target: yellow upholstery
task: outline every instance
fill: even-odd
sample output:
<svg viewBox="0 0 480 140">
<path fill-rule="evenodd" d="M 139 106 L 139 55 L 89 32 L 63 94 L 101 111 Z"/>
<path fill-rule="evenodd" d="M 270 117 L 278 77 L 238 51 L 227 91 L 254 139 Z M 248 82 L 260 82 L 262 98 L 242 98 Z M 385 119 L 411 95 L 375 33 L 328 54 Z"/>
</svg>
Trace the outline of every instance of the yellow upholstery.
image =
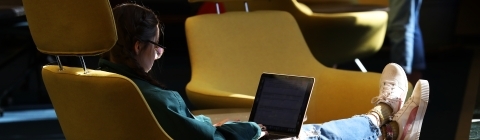
<svg viewBox="0 0 480 140">
<path fill-rule="evenodd" d="M 371 99 L 379 94 L 378 81 L 381 75 L 377 73 L 365 73 L 328 68 L 317 61 L 311 53 L 293 16 L 287 12 L 279 11 L 255 11 L 253 12 L 228 12 L 220 15 L 212 14 L 200 15 L 188 18 L 185 25 L 192 70 L 192 77 L 186 88 L 187 96 L 193 104 L 200 109 L 221 108 L 247 108 L 252 106 L 261 73 L 266 72 L 311 76 L 315 77 L 316 81 L 307 114 L 309 122 L 323 122 L 335 119 L 350 117 L 355 114 L 365 113 L 372 108 Z"/>
<path fill-rule="evenodd" d="M 161 139 L 159 140 L 171 139 L 163 130 L 151 112 L 137 86 L 130 80 L 126 77 L 117 74 L 96 70 L 89 70 L 89 74 L 84 74 L 83 68 L 76 68 L 64 67 L 64 71 L 59 71 L 58 65 L 48 65 L 43 68 L 42 73 L 43 79 L 50 97 L 54 106 L 56 113 L 64 134 L 67 139 L 78 139 L 82 140 L 93 139 L 152 139 Z"/>
<path fill-rule="evenodd" d="M 327 66 L 354 60 L 356 58 L 363 58 L 374 54 L 379 51 L 383 43 L 385 35 L 388 16 L 385 11 L 371 11 L 359 12 L 337 13 L 315 13 L 307 6 L 294 0 L 248 0 L 248 6 L 250 11 L 261 10 L 280 10 L 287 11 L 295 17 L 306 41 L 315 58 L 323 64 Z M 244 11 L 245 9 L 243 1 L 226 0 L 228 1 L 223 3 L 227 11 Z M 223 0 L 215 0 L 218 1 L 225 1 Z"/>
<path fill-rule="evenodd" d="M 115 24 L 108 0 L 71 0 L 67 1 L 63 0 L 23 0 L 23 3 L 26 15 L 28 19 L 29 27 L 33 38 L 38 50 L 43 53 L 55 55 L 96 55 L 108 51 L 113 46 L 117 39 Z"/>
<path fill-rule="evenodd" d="M 84 68 L 64 67 L 62 71 L 58 65 L 45 65 L 42 70 L 42 77 L 60 123 L 63 133 L 67 139 L 165 139 L 171 139 L 163 130 L 153 115 L 136 85 L 126 77 L 117 74 L 96 70 L 90 70 L 85 74 Z M 111 9 L 108 0 L 23 0 L 26 16 L 33 39 L 39 51 L 52 55 L 70 55 L 74 56 L 93 55 L 98 55 L 111 49 L 117 40 L 117 34 Z"/>
</svg>

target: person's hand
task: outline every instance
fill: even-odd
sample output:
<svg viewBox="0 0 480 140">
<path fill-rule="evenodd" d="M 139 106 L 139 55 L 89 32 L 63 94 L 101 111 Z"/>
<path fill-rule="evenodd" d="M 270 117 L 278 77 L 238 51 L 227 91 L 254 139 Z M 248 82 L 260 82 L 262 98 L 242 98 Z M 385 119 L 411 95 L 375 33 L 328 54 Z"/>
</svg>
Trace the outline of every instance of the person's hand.
<svg viewBox="0 0 480 140">
<path fill-rule="evenodd" d="M 268 132 L 266 131 L 261 131 L 260 137 L 258 138 L 261 138 L 265 136 Z"/>
<path fill-rule="evenodd" d="M 261 138 L 265 136 L 266 135 L 268 135 L 268 131 L 267 131 L 265 126 L 261 124 L 258 124 L 258 125 L 261 129 L 261 133 L 259 138 Z"/>
</svg>

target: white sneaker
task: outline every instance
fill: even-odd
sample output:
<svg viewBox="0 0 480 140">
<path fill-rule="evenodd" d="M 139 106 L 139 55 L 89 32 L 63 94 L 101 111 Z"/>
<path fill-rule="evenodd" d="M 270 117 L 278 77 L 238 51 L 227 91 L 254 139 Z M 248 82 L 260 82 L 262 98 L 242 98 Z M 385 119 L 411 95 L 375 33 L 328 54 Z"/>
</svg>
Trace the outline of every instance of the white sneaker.
<svg viewBox="0 0 480 140">
<path fill-rule="evenodd" d="M 388 63 L 385 67 L 382 72 L 381 78 L 380 81 L 380 92 L 379 96 L 372 99 L 372 103 L 376 105 L 382 102 L 388 104 L 392 109 L 393 110 L 392 114 L 394 114 L 403 106 L 408 90 L 408 80 L 406 75 L 402 67 L 397 64 L 393 63 Z"/>
<path fill-rule="evenodd" d="M 399 128 L 398 140 L 418 140 L 420 135 L 422 125 L 424 116 L 426 111 L 429 100 L 429 84 L 427 80 L 421 80 L 417 81 L 417 82 L 413 91 L 412 95 L 401 109 L 401 110 L 394 115 L 393 121 L 397 121 Z"/>
</svg>

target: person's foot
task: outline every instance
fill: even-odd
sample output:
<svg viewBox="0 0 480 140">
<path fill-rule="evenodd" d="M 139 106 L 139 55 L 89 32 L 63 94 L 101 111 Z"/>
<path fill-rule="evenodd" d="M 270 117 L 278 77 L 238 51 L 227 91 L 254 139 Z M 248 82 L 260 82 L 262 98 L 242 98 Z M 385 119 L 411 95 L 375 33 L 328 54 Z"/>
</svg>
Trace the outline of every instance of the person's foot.
<svg viewBox="0 0 480 140">
<path fill-rule="evenodd" d="M 413 91 L 412 95 L 401 109 L 394 116 L 393 121 L 396 121 L 398 124 L 398 140 L 418 140 L 419 138 L 422 125 L 424 116 L 426 111 L 429 100 L 429 84 L 427 80 L 419 80 L 416 84 Z"/>
<path fill-rule="evenodd" d="M 403 106 L 408 90 L 408 82 L 407 77 L 402 67 L 397 64 L 393 63 L 388 63 L 385 67 L 382 72 L 382 73 L 380 81 L 380 92 L 379 96 L 374 98 L 372 103 L 376 104 L 377 105 L 380 103 L 384 103 L 388 105 L 392 108 L 392 114 L 394 114 Z"/>
</svg>

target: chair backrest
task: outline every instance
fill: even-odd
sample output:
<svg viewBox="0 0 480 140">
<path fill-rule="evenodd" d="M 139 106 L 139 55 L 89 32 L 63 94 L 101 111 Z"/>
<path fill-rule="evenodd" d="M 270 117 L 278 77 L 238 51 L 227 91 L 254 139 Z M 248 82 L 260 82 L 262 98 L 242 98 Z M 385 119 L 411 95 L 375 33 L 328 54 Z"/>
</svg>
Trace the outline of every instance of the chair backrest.
<svg viewBox="0 0 480 140">
<path fill-rule="evenodd" d="M 309 76 L 313 76 L 321 72 L 320 69 L 326 68 L 316 60 L 311 53 L 294 18 L 289 13 L 281 11 L 257 11 L 249 13 L 243 12 L 228 12 L 220 15 L 212 14 L 206 14 L 188 18 L 186 22 L 186 29 L 192 69 L 192 80 L 189 84 L 200 78 L 204 83 L 227 89 L 233 93 L 244 93 L 248 95 L 254 96 L 258 83 L 252 83 L 252 81 L 258 81 L 262 72 L 269 72 Z"/>
<path fill-rule="evenodd" d="M 58 65 L 45 65 L 42 70 L 42 77 L 55 110 L 63 132 L 67 139 L 171 139 L 161 127 L 155 118 L 137 86 L 128 78 L 118 74 L 83 68 L 61 66 L 60 60 Z M 116 29 L 111 8 L 108 0 L 22 0 L 31 33 L 38 50 L 47 54 L 60 56 L 65 55 L 75 56 L 98 55 L 111 49 L 117 40 Z"/>
</svg>

